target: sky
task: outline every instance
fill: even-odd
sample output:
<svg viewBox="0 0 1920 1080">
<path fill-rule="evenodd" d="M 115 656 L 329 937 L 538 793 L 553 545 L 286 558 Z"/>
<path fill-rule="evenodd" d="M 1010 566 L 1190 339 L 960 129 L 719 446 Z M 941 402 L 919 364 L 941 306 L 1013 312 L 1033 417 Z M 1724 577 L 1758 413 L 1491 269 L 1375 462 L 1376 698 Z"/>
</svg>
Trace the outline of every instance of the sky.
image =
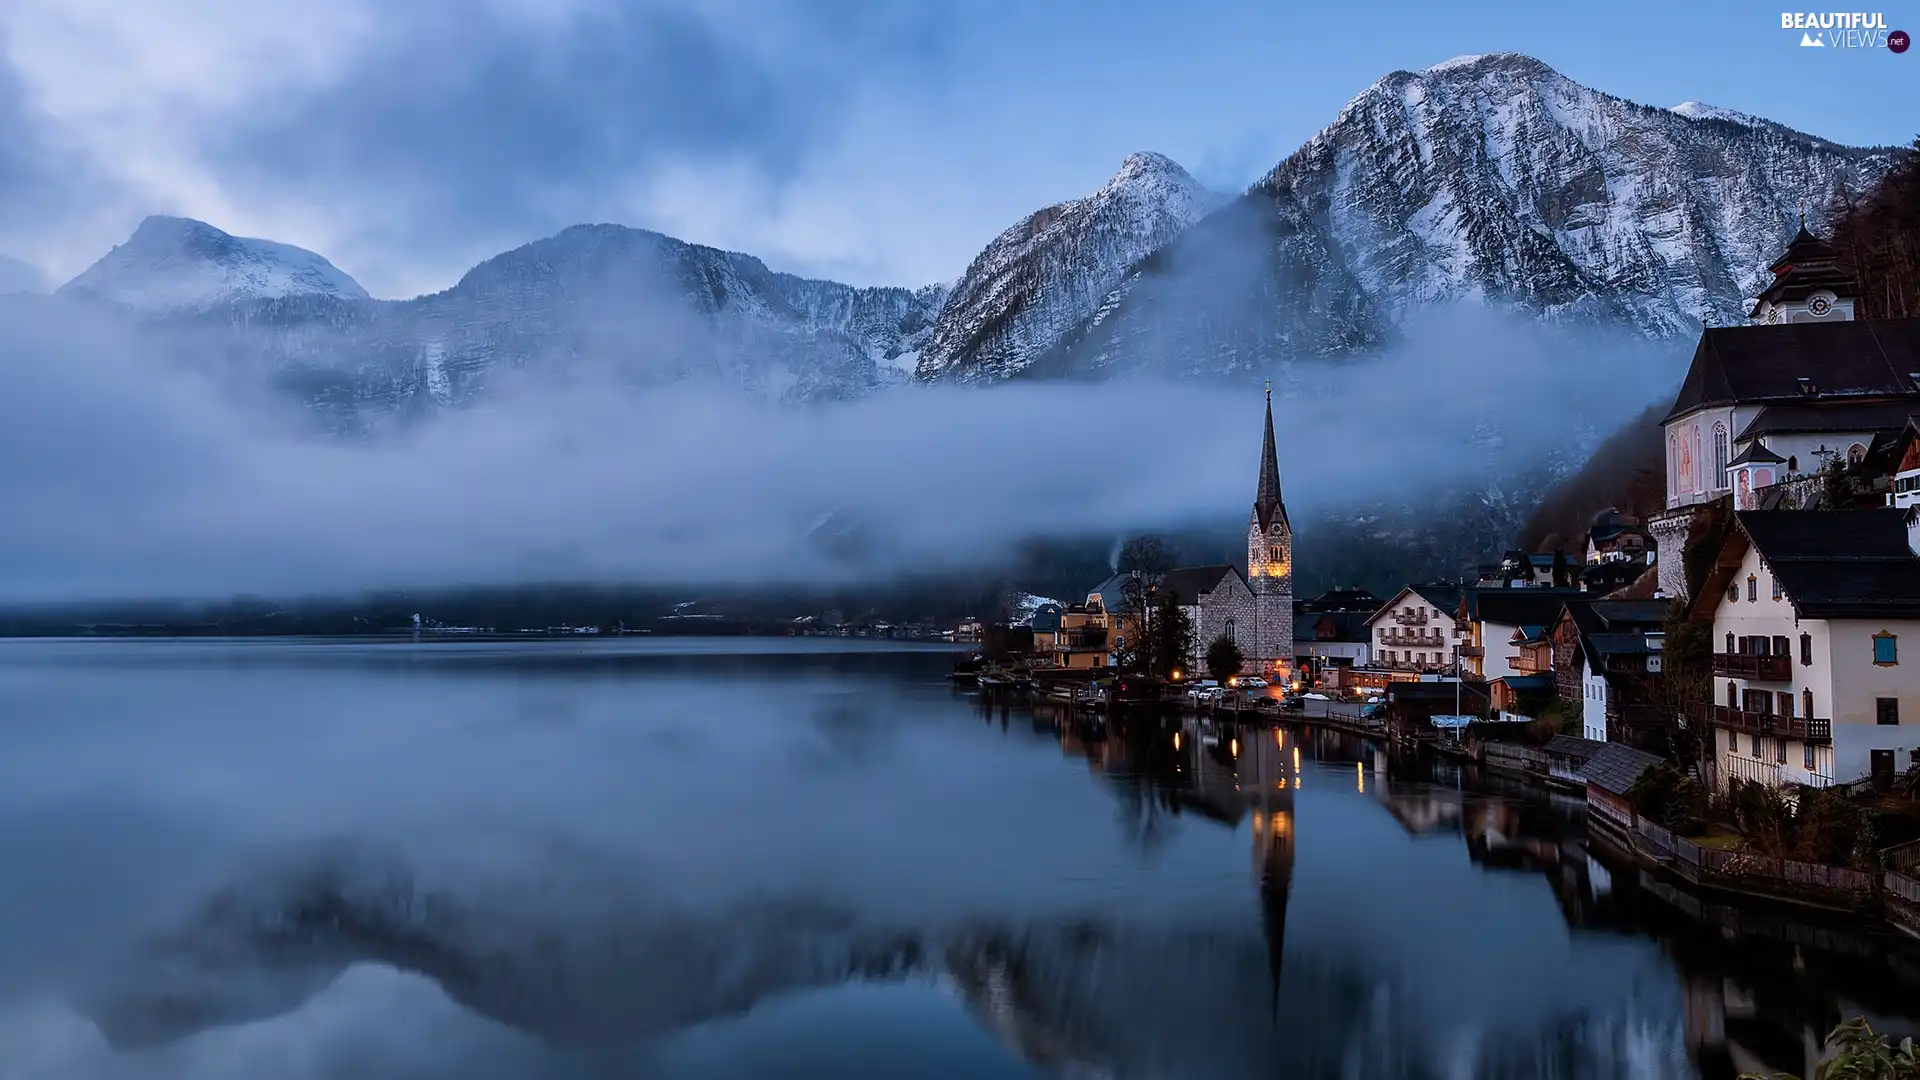
<svg viewBox="0 0 1920 1080">
<path fill-rule="evenodd" d="M 864 284 L 919 284 L 953 279 L 993 236 L 1037 208 L 1095 190 L 1132 150 L 1163 151 L 1218 190 L 1241 189 L 1330 121 L 1345 102 L 1385 74 L 1476 52 L 1525 51 L 1581 83 L 1651 105 L 1704 100 L 1851 144 L 1907 143 L 1919 133 L 1920 51 L 1804 49 L 1772 5 L 1628 1 L 1557 11 L 1526 3 L 1304 3 L 1134 0 L 1037 4 L 990 0 L 957 5 L 811 0 L 417 0 L 176 0 L 161 6 L 97 0 L 8 0 L 0 5 L 0 257 L 24 262 L 51 284 L 73 276 L 153 213 L 179 214 L 320 251 L 378 296 L 401 297 L 445 288 L 481 259 L 582 221 L 618 222 L 758 255 L 776 269 Z M 1920 4 L 1883 11 L 1889 27 L 1920 30 Z"/>
</svg>

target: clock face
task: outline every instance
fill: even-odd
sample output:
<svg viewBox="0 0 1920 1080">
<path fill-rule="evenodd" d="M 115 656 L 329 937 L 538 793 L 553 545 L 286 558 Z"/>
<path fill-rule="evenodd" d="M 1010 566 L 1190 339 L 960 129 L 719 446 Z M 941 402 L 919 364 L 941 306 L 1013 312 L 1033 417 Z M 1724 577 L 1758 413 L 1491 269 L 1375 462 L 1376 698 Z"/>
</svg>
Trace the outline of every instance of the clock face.
<svg viewBox="0 0 1920 1080">
<path fill-rule="evenodd" d="M 1808 309 L 1814 316 L 1825 316 L 1830 313 L 1833 307 L 1833 296 L 1823 293 L 1816 293 L 1808 299 Z"/>
</svg>

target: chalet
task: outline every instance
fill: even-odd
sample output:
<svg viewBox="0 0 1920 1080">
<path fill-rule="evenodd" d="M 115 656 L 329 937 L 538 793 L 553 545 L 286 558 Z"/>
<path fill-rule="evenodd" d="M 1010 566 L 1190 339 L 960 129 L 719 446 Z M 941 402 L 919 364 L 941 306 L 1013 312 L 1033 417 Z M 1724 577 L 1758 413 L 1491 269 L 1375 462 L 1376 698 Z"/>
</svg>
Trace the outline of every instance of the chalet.
<svg viewBox="0 0 1920 1080">
<path fill-rule="evenodd" d="M 1045 664 L 1068 670 L 1107 667 L 1109 659 L 1109 615 L 1098 602 L 1063 606 L 1051 603 L 1038 606 L 1029 622 L 1034 637 L 1033 652 Z"/>
<path fill-rule="evenodd" d="M 1506 553 L 1499 564 L 1484 565 L 1479 568 L 1476 586 L 1483 588 L 1520 588 L 1524 587 L 1563 588 L 1573 586 L 1576 569 L 1563 552 L 1529 553 L 1514 549 Z"/>
<path fill-rule="evenodd" d="M 1911 670 L 1920 638 L 1920 509 L 1737 512 L 1700 595 L 1692 600 L 1693 618 L 1713 621 L 1715 700 L 1704 703 L 1714 732 L 1713 781 L 1723 791 L 1733 780 L 1820 787 L 1868 776 L 1888 779 L 1919 761 L 1920 678 Z"/>
<path fill-rule="evenodd" d="M 1602 511 L 1591 520 L 1587 533 L 1586 561 L 1589 565 L 1617 561 L 1632 561 L 1644 558 L 1651 543 L 1643 522 L 1639 518 L 1623 514 L 1616 508 L 1610 508 Z"/>
<path fill-rule="evenodd" d="M 1643 773 L 1661 763 L 1660 758 L 1618 743 L 1609 743 L 1589 755 L 1580 767 L 1586 786 L 1589 821 L 1618 842 L 1631 843 L 1638 824 L 1637 811 L 1627 794 Z"/>
<path fill-rule="evenodd" d="M 1295 615 L 1294 652 L 1303 678 L 1310 678 L 1322 685 L 1344 686 L 1352 669 L 1367 667 L 1371 657 L 1370 611 L 1338 611 L 1302 612 Z"/>
<path fill-rule="evenodd" d="M 1406 673 L 1437 672 L 1454 668 L 1459 649 L 1464 643 L 1455 619 L 1463 587 L 1449 584 L 1408 585 L 1366 620 L 1371 644 L 1370 666 L 1375 670 Z"/>
</svg>

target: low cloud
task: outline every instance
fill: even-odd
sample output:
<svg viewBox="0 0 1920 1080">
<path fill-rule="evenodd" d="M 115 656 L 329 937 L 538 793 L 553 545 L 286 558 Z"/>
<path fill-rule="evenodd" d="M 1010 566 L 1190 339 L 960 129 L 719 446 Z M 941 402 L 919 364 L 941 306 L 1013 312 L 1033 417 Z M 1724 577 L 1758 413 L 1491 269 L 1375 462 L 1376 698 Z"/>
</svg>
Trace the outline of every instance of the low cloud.
<svg viewBox="0 0 1920 1080">
<path fill-rule="evenodd" d="M 0 596 L 12 599 L 189 596 L 515 581 L 784 582 L 986 565 L 1030 534 L 1085 535 L 1232 518 L 1252 499 L 1262 414 L 1258 385 L 1189 380 L 1009 384 L 985 390 L 898 388 L 851 404 L 781 406 L 703 381 L 636 390 L 581 364 L 565 378 L 530 378 L 479 405 L 373 438 L 347 442 L 300 435 L 292 417 L 151 353 L 136 335 L 47 298 L 15 297 L 0 312 L 0 425 Z M 1523 462 L 1577 438 L 1580 416 L 1607 425 L 1664 391 L 1679 370 L 1673 349 L 1593 342 L 1571 351 L 1564 336 L 1508 325 L 1482 313 L 1452 312 L 1410 331 L 1408 346 L 1370 361 L 1292 366 L 1276 406 L 1287 495 L 1297 523 L 1327 507 L 1471 480 L 1493 462 Z M 806 538 L 829 514 L 855 523 L 873 540 L 865 563 L 838 562 Z"/>
</svg>

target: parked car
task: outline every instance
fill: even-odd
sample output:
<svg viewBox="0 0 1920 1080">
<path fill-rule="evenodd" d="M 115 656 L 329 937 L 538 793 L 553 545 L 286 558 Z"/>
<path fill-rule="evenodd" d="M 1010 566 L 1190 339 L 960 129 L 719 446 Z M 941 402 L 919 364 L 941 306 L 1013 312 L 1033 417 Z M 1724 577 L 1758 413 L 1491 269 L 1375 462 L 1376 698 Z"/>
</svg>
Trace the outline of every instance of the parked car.
<svg viewBox="0 0 1920 1080">
<path fill-rule="evenodd" d="M 1317 692 L 1309 692 L 1302 695 L 1305 700 L 1330 701 L 1331 699 L 1328 695 Z"/>
<path fill-rule="evenodd" d="M 1243 676 L 1238 678 L 1236 685 L 1242 689 L 1265 689 L 1271 684 L 1261 676 Z"/>
</svg>

